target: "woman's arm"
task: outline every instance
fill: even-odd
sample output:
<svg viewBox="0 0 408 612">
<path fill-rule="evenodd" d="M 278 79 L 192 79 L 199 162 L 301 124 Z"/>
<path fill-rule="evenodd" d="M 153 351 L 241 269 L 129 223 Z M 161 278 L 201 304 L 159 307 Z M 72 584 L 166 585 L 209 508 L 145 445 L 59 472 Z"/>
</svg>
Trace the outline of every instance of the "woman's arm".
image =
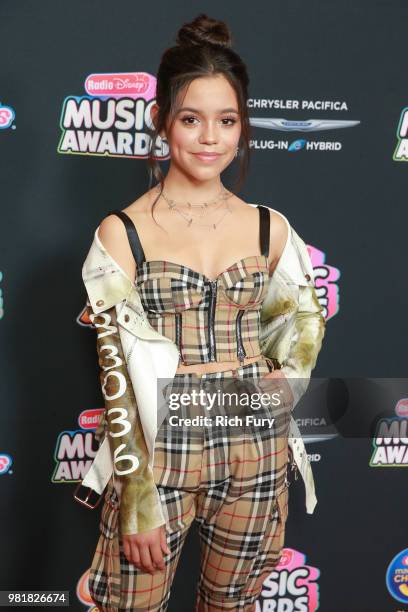
<svg viewBox="0 0 408 612">
<path fill-rule="evenodd" d="M 312 371 L 315 366 L 325 332 L 324 308 L 319 303 L 314 284 L 313 266 L 305 243 L 291 226 L 286 218 L 279 212 L 280 220 L 276 224 L 277 216 L 275 211 L 271 228 L 271 251 L 274 255 L 272 263 L 274 269 L 261 315 L 261 344 L 263 355 L 276 359 L 281 365 L 281 369 L 272 372 L 269 377 L 286 377 L 290 387 L 287 398 L 293 409 L 307 389 Z M 279 246 L 272 252 L 272 243 Z"/>
<path fill-rule="evenodd" d="M 302 285 L 299 289 L 299 307 L 295 317 L 294 328 L 287 355 L 283 362 L 280 372 L 284 374 L 289 382 L 294 399 L 292 410 L 305 392 L 308 386 L 312 371 L 316 364 L 318 355 L 321 349 L 323 339 L 325 332 L 325 319 L 323 315 L 323 308 L 320 304 L 314 287 Z"/>
<path fill-rule="evenodd" d="M 121 494 L 119 514 L 120 530 L 123 535 L 132 535 L 153 529 L 165 523 L 162 512 L 160 499 L 148 460 L 148 452 L 141 424 L 134 393 L 124 357 L 116 317 L 116 306 L 112 307 L 98 314 L 94 314 L 88 305 L 88 315 L 96 330 L 97 336 L 96 344 L 100 370 L 100 382 L 105 404 L 104 418 L 106 423 L 106 428 L 113 459 L 114 477 L 121 482 Z"/>
<path fill-rule="evenodd" d="M 119 515 L 121 534 L 132 535 L 151 530 L 165 523 L 163 516 L 159 494 L 154 481 L 152 470 L 148 460 L 149 456 L 139 414 L 134 391 L 127 367 L 118 327 L 116 305 L 97 314 L 93 313 L 89 305 L 89 317 L 97 331 L 97 350 L 100 368 L 100 383 L 105 402 L 105 412 L 104 416 L 114 465 L 114 477 L 121 481 L 121 495 Z M 102 220 L 98 230 L 99 239 L 114 261 L 118 263 L 129 279 L 135 278 L 136 264 L 129 243 L 124 223 L 115 215 L 109 215 Z"/>
</svg>

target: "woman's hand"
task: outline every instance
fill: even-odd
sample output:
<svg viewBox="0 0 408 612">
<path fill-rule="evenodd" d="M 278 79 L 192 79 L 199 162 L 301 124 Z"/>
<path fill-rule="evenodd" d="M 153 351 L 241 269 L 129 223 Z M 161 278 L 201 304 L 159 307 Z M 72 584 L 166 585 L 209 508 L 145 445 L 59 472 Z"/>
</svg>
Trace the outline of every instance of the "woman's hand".
<svg viewBox="0 0 408 612">
<path fill-rule="evenodd" d="M 271 394 L 278 388 L 282 395 L 284 405 L 293 405 L 294 397 L 290 386 L 287 378 L 281 369 L 273 369 L 272 371 L 262 376 L 260 380 L 261 387 Z M 279 380 L 279 385 L 278 382 L 274 383 L 270 383 L 266 382 L 266 384 L 262 386 L 262 381 L 271 380 L 269 379 Z"/>
<path fill-rule="evenodd" d="M 157 570 L 163 571 L 165 567 L 165 563 L 163 557 L 163 553 L 168 554 L 171 552 L 167 545 L 165 525 L 162 525 L 154 529 L 137 534 L 127 535 L 122 535 L 124 549 L 124 553 L 129 562 L 134 564 L 137 568 L 152 574 Z"/>
</svg>

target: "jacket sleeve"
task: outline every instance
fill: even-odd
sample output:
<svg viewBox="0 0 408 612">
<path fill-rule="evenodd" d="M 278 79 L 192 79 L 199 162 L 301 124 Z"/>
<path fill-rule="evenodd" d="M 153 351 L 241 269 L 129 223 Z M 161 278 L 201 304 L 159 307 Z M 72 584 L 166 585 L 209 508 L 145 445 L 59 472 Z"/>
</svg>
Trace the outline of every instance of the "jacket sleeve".
<svg viewBox="0 0 408 612">
<path fill-rule="evenodd" d="M 98 443 L 101 444 L 104 438 L 107 434 L 106 409 L 101 414 L 98 423 L 97 427 L 94 433 L 94 436 Z"/>
<path fill-rule="evenodd" d="M 281 370 L 288 382 L 291 392 L 288 398 L 292 411 L 308 387 L 312 370 L 315 366 L 325 332 L 325 323 L 324 308 L 320 304 L 316 293 L 313 266 L 306 245 L 300 236 L 291 228 L 290 239 L 281 260 L 271 278 L 267 296 L 261 314 L 261 346 L 263 354 L 272 359 Z"/>
<path fill-rule="evenodd" d="M 323 314 L 323 308 L 320 304 L 314 286 L 310 285 L 299 285 L 299 307 L 295 316 L 294 329 L 290 340 L 288 353 L 282 364 L 281 370 L 288 380 L 293 396 L 293 409 L 306 390 L 309 384 L 311 373 L 315 366 L 325 332 L 325 318 Z"/>
<path fill-rule="evenodd" d="M 108 437 L 114 465 L 114 478 L 119 480 L 121 484 L 119 515 L 120 534 L 127 535 L 135 534 L 153 529 L 165 523 L 162 511 L 160 497 L 154 481 L 152 470 L 148 460 L 148 452 L 132 385 L 124 356 L 117 323 L 117 314 L 115 305 L 98 314 L 94 314 L 88 301 L 87 306 L 89 318 L 96 329 L 97 337 L 96 341 L 98 360 L 100 368 L 100 383 L 105 405 L 105 410 L 97 428 L 98 436 L 102 437 L 104 430 Z"/>
</svg>

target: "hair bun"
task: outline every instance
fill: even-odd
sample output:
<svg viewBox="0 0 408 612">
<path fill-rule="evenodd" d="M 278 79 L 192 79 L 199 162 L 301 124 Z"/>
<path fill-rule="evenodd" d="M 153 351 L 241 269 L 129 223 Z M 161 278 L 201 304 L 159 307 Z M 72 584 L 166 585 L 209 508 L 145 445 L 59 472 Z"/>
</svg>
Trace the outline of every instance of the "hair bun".
<svg viewBox="0 0 408 612">
<path fill-rule="evenodd" d="M 183 25 L 178 32 L 176 40 L 177 44 L 181 46 L 203 45 L 208 44 L 216 45 L 226 47 L 232 47 L 231 33 L 227 25 L 222 21 L 213 19 L 202 13 L 192 21 Z"/>
</svg>

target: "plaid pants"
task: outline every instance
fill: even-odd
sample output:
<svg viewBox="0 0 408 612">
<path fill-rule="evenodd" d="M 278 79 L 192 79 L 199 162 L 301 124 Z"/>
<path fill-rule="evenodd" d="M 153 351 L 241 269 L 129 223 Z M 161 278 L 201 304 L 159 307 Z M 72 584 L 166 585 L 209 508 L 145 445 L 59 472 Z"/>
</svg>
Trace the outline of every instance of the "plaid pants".
<svg viewBox="0 0 408 612">
<path fill-rule="evenodd" d="M 266 577 L 279 562 L 282 552 L 288 508 L 288 429 L 290 412 L 284 405 L 268 409 L 275 420 L 273 428 L 239 427 L 234 435 L 227 427 L 174 427 L 166 420 L 159 429 L 155 446 L 154 477 L 161 499 L 166 520 L 167 543 L 171 552 L 164 556 L 165 570 L 152 575 L 139 569 L 126 559 L 118 527 L 119 502 L 113 483 L 109 483 L 101 515 L 99 539 L 90 570 L 89 591 L 100 611 L 167 611 L 171 587 L 186 535 L 193 520 L 197 521 L 200 540 L 200 575 L 197 587 L 196 612 L 235 610 L 253 611 Z M 171 391 L 183 392 L 196 386 L 206 387 L 206 383 L 255 381 L 269 372 L 271 368 L 266 357 L 233 370 L 198 376 L 192 373 L 175 375 Z"/>
</svg>

